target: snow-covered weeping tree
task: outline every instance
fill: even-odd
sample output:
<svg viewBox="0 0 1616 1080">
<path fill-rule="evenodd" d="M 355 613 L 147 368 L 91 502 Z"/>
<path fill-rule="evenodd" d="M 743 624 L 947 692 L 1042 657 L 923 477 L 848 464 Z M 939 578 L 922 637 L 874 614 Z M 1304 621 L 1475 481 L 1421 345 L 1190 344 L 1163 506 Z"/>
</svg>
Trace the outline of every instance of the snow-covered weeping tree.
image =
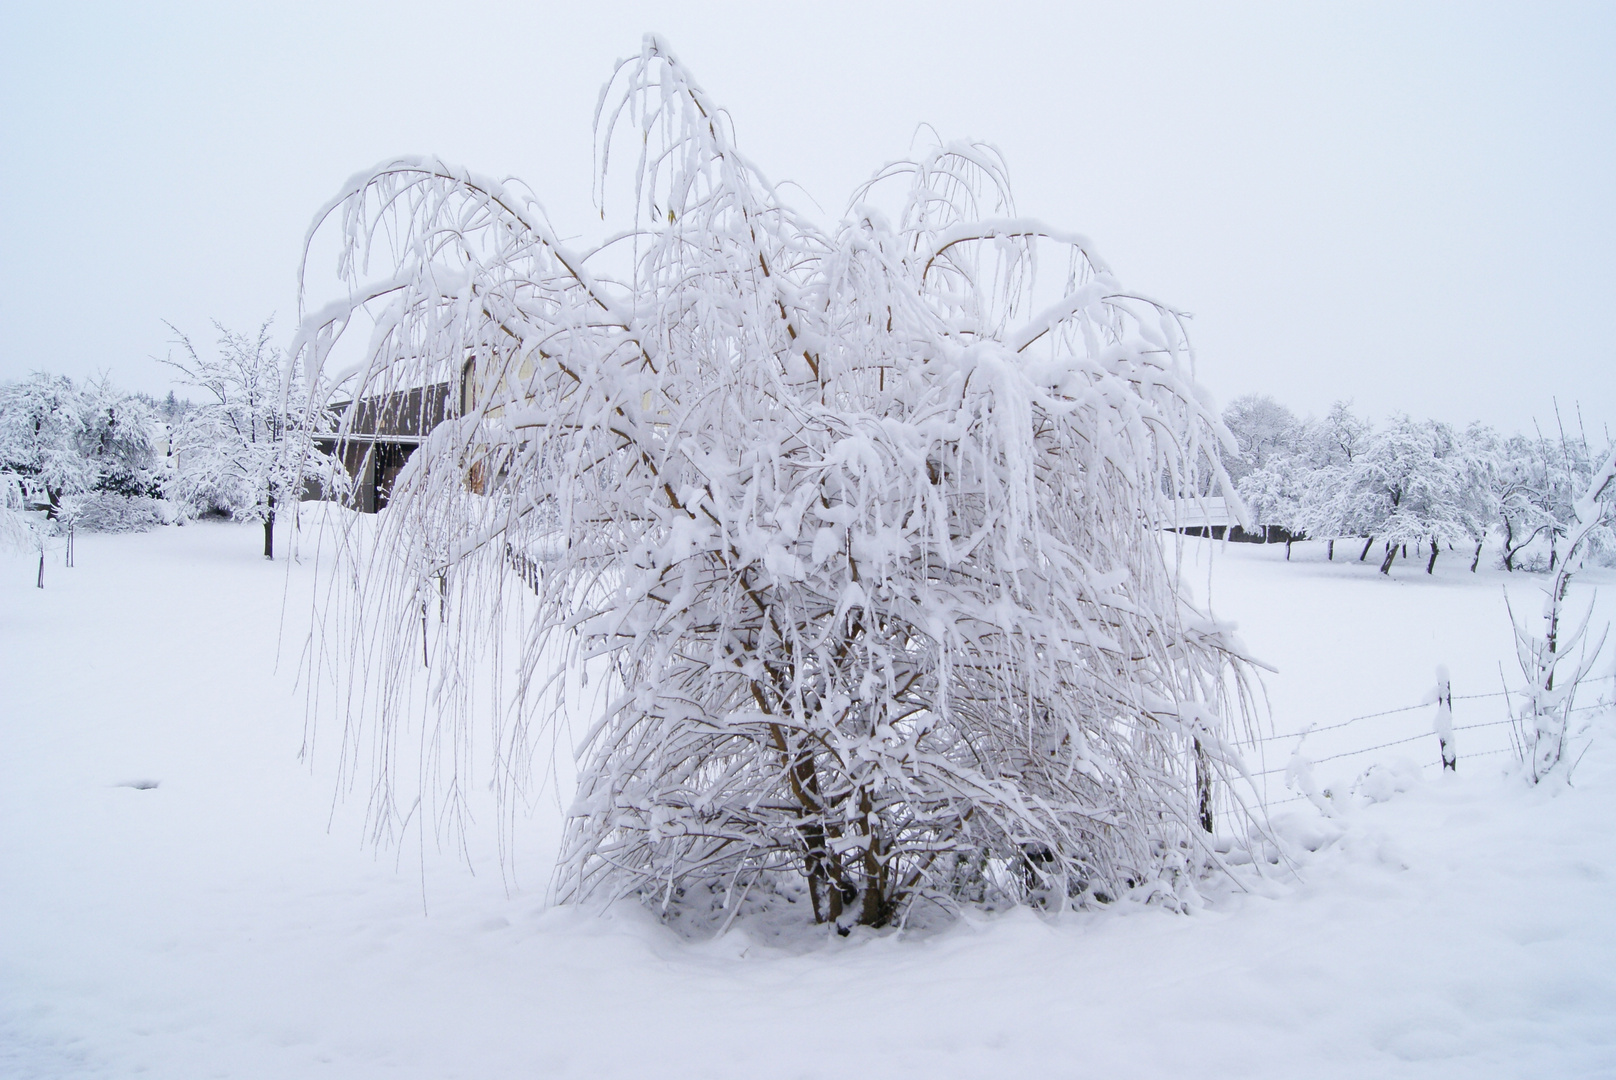
<svg viewBox="0 0 1616 1080">
<path fill-rule="evenodd" d="M 409 460 L 374 528 L 356 517 L 343 541 L 352 639 L 343 654 L 381 691 L 365 717 L 349 713 L 347 746 L 356 754 L 368 729 L 380 760 L 393 762 L 408 712 L 396 691 L 422 663 L 430 611 L 433 688 L 424 734 L 442 813 L 466 786 L 474 640 L 498 645 L 502 621 L 524 611 L 519 699 L 494 720 L 498 788 L 513 799 L 531 782 L 536 734 L 564 707 L 570 671 L 607 670 L 609 685 L 582 740 L 579 781 L 557 880 L 560 900 L 638 895 L 663 906 L 804 880 L 816 921 L 883 926 L 924 896 L 947 905 L 997 890 L 1053 904 L 1125 895 L 1181 902 L 1211 859 L 1212 782 L 1233 770 L 1227 724 L 1247 716 L 1243 662 L 1226 630 L 1184 600 L 1160 539 L 1174 500 L 1201 467 L 1228 485 L 1217 455 L 1221 429 L 1191 381 L 1189 348 L 1174 311 L 1124 290 L 1082 238 L 1015 216 L 1002 162 L 982 145 L 952 145 L 878 173 L 833 233 L 797 217 L 735 146 L 728 120 L 656 39 L 619 67 L 597 113 L 603 192 L 609 152 L 633 148 L 634 222 L 618 239 L 585 256 L 560 245 L 528 190 L 429 159 L 394 160 L 356 177 L 320 214 L 310 232 L 341 229 L 340 301 L 305 315 L 292 353 L 324 395 L 360 401 L 447 381 L 462 406 Z M 379 814 L 416 812 L 384 768 L 375 789 Z M 332 351 L 355 322 L 374 328 L 356 361 L 339 367 Z"/>
</svg>

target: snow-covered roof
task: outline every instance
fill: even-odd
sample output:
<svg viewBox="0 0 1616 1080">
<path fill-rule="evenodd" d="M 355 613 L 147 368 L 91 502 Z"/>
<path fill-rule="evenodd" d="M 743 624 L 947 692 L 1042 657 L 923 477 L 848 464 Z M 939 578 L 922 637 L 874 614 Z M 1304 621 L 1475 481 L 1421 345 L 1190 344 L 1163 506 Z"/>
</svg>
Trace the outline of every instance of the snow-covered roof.
<svg viewBox="0 0 1616 1080">
<path fill-rule="evenodd" d="M 1239 524 L 1238 519 L 1230 513 L 1226 499 L 1222 496 L 1175 500 L 1172 518 L 1163 522 L 1163 528 L 1174 529 L 1221 527 Z"/>
</svg>

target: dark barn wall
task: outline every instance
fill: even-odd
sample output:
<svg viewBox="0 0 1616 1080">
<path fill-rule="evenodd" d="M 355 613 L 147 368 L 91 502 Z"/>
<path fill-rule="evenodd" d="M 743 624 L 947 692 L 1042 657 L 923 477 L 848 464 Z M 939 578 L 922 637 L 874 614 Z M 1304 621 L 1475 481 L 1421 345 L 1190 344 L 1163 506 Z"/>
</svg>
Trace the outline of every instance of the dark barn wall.
<svg viewBox="0 0 1616 1080">
<path fill-rule="evenodd" d="M 338 456 L 354 485 L 349 504 L 359 512 L 374 513 L 383 508 L 400 471 L 420 442 L 430 431 L 451 415 L 452 397 L 449 383 L 439 383 L 333 405 L 338 433 L 316 441 L 323 452 Z M 317 483 L 305 486 L 304 499 L 319 499 L 325 497 Z"/>
</svg>

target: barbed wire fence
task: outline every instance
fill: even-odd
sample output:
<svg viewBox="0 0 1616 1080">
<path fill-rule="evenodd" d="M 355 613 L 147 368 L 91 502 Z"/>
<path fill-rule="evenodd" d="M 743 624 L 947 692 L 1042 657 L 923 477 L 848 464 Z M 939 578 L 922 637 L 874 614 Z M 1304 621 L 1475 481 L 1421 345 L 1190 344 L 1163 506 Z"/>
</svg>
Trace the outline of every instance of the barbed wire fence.
<svg viewBox="0 0 1616 1080">
<path fill-rule="evenodd" d="M 1440 751 L 1440 735 L 1434 726 L 1426 726 L 1412 734 L 1314 758 L 1305 758 L 1300 749 L 1308 738 L 1344 729 L 1363 722 L 1408 713 L 1436 710 L 1439 701 L 1434 693 L 1421 702 L 1351 717 L 1327 725 L 1308 725 L 1302 731 L 1237 740 L 1237 746 L 1244 752 L 1254 751 L 1265 758 L 1264 749 L 1270 745 L 1292 743 L 1291 751 L 1283 756 L 1287 764 L 1246 773 L 1253 782 L 1290 772 L 1296 759 L 1301 756 L 1308 768 L 1427 740 L 1436 753 L 1435 760 L 1422 763 L 1422 769 L 1440 768 L 1443 763 Z M 1510 745 L 1460 755 L 1459 762 L 1510 754 L 1522 761 L 1527 750 L 1523 718 L 1510 708 L 1506 718 L 1451 725 L 1451 734 L 1508 726 Z M 525 587 L 538 592 L 541 562 L 507 542 L 503 551 L 505 561 Z M 1448 704 L 1529 696 L 1529 691 L 1507 689 L 1466 695 L 1447 694 Z M 1616 707 L 1616 694 L 1606 698 L 1568 710 L 1571 715 Z M 1264 806 L 1271 808 L 1308 799 L 1308 794 L 1295 794 L 1280 799 L 1264 799 Z"/>
<path fill-rule="evenodd" d="M 1311 737 L 1352 727 L 1365 721 L 1414 712 L 1434 713 L 1437 703 L 1434 697 L 1418 703 L 1352 717 L 1327 725 L 1310 725 L 1300 731 L 1239 740 L 1242 751 L 1254 751 L 1265 757 L 1264 749 L 1275 744 L 1292 744 L 1283 765 L 1251 771 L 1247 774 L 1254 783 L 1268 777 L 1292 772 L 1298 757 L 1308 768 L 1428 740 L 1433 760 L 1421 763 L 1424 770 L 1442 767 L 1439 736 L 1433 726 L 1426 725 L 1412 734 L 1314 758 L 1302 754 L 1302 746 Z M 1459 763 L 1511 753 L 1520 761 L 1527 751 L 1523 717 L 1511 708 L 1505 718 L 1452 725 L 1452 733 L 1504 727 L 1509 727 L 1510 745 L 1458 755 Z M 1504 698 L 1526 698 L 1529 691 L 1505 689 L 1484 693 L 1451 696 L 1450 702 L 1470 702 Z M 1568 713 L 1580 714 L 1613 708 L 1613 702 L 1602 697 L 1597 702 L 1575 706 Z M 1264 801 L 1269 808 L 1309 799 L 1308 794 L 1302 793 Z M 1379 763 L 1367 762 L 1365 768 Z"/>
</svg>

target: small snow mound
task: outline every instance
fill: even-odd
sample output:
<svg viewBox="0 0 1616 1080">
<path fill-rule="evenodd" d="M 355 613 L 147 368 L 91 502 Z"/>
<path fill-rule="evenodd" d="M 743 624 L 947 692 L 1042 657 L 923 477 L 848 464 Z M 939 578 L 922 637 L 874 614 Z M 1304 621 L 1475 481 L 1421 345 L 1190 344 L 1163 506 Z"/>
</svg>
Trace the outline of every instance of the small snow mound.
<svg viewBox="0 0 1616 1080">
<path fill-rule="evenodd" d="M 1371 765 L 1353 784 L 1351 790 L 1353 794 L 1361 797 L 1368 803 L 1379 803 L 1389 801 L 1394 795 L 1408 791 L 1419 785 L 1423 779 L 1420 766 L 1409 759 L 1403 758 L 1389 763 Z"/>
<path fill-rule="evenodd" d="M 1318 852 L 1332 845 L 1345 834 L 1345 827 L 1335 819 L 1326 817 L 1310 812 L 1293 812 L 1275 816 L 1271 822 L 1272 833 L 1294 854 L 1299 851 Z"/>
<path fill-rule="evenodd" d="M 152 779 L 136 779 L 119 783 L 113 786 L 135 789 L 133 790 L 152 790 L 159 787 L 160 781 Z"/>
</svg>

